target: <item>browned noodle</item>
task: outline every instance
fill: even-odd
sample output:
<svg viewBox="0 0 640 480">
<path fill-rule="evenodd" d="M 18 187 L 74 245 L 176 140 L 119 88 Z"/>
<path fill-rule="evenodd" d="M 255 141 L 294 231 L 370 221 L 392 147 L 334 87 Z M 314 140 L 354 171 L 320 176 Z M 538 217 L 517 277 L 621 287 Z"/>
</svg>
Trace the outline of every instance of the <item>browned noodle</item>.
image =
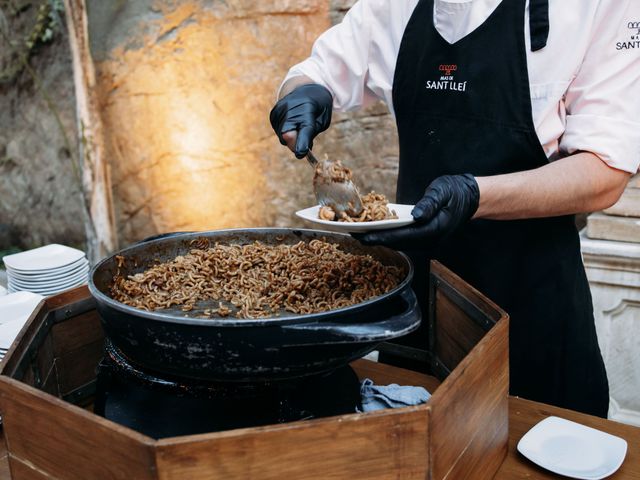
<svg viewBox="0 0 640 480">
<path fill-rule="evenodd" d="M 150 311 L 178 307 L 188 313 L 200 301 L 214 302 L 219 306 L 204 311 L 205 315 L 229 316 L 233 313 L 239 318 L 259 318 L 277 315 L 283 311 L 299 314 L 315 313 L 353 305 L 388 292 L 400 282 L 403 272 L 397 267 L 384 265 L 369 255 L 361 255 L 344 252 L 335 244 L 320 240 L 313 240 L 292 245 L 266 245 L 260 242 L 243 245 L 224 245 L 217 243 L 210 247 L 194 248 L 189 253 L 126 278 L 116 274 L 110 295 L 116 300 L 134 307 Z M 118 259 L 119 265 L 125 260 Z"/>
<path fill-rule="evenodd" d="M 388 208 L 388 201 L 385 195 L 373 191 L 361 197 L 363 210 L 359 216 L 351 216 L 346 212 L 342 212 L 340 216 L 337 216 L 335 211 L 330 206 L 324 206 L 320 208 L 319 214 L 319 218 L 324 220 L 346 222 L 366 222 L 393 219 L 398 219 L 396 212 Z"/>
<path fill-rule="evenodd" d="M 365 222 L 385 220 L 398 218 L 396 212 L 388 209 L 388 201 L 385 195 L 373 191 L 361 197 L 361 201 L 363 209 L 361 213 L 357 215 L 352 215 L 344 211 L 339 213 L 330 206 L 326 205 L 322 206 L 319 210 L 318 217 L 323 220 L 345 222 Z M 342 164 L 340 160 L 336 160 L 331 163 L 326 157 L 323 162 L 319 162 L 316 166 L 314 176 L 314 185 L 321 183 L 339 183 L 352 182 L 353 175 L 351 170 Z"/>
</svg>

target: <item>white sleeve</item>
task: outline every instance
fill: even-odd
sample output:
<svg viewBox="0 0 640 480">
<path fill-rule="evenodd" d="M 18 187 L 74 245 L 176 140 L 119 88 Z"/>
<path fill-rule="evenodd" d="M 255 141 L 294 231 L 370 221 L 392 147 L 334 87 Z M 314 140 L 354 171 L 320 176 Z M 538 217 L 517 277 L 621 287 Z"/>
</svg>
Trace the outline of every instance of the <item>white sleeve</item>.
<svg viewBox="0 0 640 480">
<path fill-rule="evenodd" d="M 592 152 L 612 167 L 632 173 L 636 172 L 640 163 L 640 0 L 601 0 L 591 34 L 591 40 L 580 69 L 567 90 L 565 99 L 567 112 L 566 129 L 560 141 L 560 151 L 571 154 L 579 150 Z"/>
<path fill-rule="evenodd" d="M 290 69 L 283 83 L 293 77 L 304 75 L 329 89 L 333 95 L 334 101 L 334 108 L 338 110 L 350 110 L 365 106 L 376 100 L 377 96 L 366 85 L 368 76 L 371 35 L 371 26 L 372 4 L 381 0 L 359 0 L 348 12 L 341 23 L 336 25 L 325 32 L 314 43 L 311 56 Z"/>
</svg>

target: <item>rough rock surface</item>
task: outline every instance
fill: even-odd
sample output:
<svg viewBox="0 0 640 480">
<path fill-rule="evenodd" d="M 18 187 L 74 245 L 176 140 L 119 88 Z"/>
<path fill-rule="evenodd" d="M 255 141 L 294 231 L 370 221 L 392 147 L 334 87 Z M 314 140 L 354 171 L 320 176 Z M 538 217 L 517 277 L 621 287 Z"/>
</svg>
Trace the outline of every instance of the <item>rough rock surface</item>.
<svg viewBox="0 0 640 480">
<path fill-rule="evenodd" d="M 314 203 L 311 185 L 312 173 L 307 163 L 299 160 L 277 142 L 267 119 L 277 88 L 289 67 L 307 56 L 314 39 L 342 16 L 352 2 L 320 0 L 278 0 L 273 2 L 227 1 L 201 1 L 141 0 L 113 3 L 89 0 L 89 17 L 93 54 L 97 62 L 100 93 L 110 153 L 117 222 L 122 245 L 164 231 L 266 226 L 301 226 L 292 213 Z M 357 181 L 363 191 L 375 190 L 394 196 L 397 149 L 394 123 L 381 104 L 362 112 L 336 115 L 332 128 L 317 141 L 315 151 L 339 158 L 354 170 Z"/>
<path fill-rule="evenodd" d="M 0 249 L 16 246 L 28 248 L 54 242 L 82 246 L 84 242 L 84 232 L 80 204 L 81 200 L 79 186 L 73 174 L 70 152 L 52 110 L 28 72 L 23 71 L 13 83 L 0 85 L 0 184 L 0 224 L 4 233 L 2 242 L 13 245 L 0 245 Z M 58 34 L 51 44 L 41 46 L 29 62 L 58 113 L 72 150 L 76 148 L 75 103 L 71 64 L 66 37 Z"/>
<path fill-rule="evenodd" d="M 265 2 L 242 0 L 126 0 L 115 2 L 88 0 L 92 52 L 97 64 L 119 234 L 121 245 L 164 231 L 264 226 L 304 226 L 292 213 L 314 203 L 311 185 L 312 169 L 279 144 L 267 120 L 277 89 L 288 68 L 308 55 L 315 38 L 343 16 L 355 0 L 277 0 Z M 2 242 L 25 248 L 52 242 L 81 245 L 84 239 L 79 189 L 70 166 L 70 155 L 55 117 L 28 74 L 23 72 L 16 83 L 0 86 L 0 221 Z M 376 190 L 394 198 L 397 161 L 397 143 L 394 122 L 381 103 L 361 112 L 335 115 L 332 128 L 317 139 L 316 152 L 340 159 L 353 170 L 362 191 Z M 76 147 L 75 110 L 71 62 L 66 38 L 59 34 L 50 45 L 43 46 L 31 60 L 59 115 L 73 151 Z"/>
</svg>

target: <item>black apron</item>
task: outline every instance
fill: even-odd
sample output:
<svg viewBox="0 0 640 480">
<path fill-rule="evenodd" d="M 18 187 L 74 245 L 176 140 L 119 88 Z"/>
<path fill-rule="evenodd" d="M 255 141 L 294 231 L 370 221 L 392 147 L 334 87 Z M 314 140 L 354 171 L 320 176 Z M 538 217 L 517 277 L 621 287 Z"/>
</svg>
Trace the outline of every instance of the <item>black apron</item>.
<svg viewBox="0 0 640 480">
<path fill-rule="evenodd" d="M 414 204 L 421 198 L 427 185 L 440 175 L 470 173 L 476 176 L 489 176 L 533 169 L 549 163 L 533 126 L 524 31 L 525 0 L 503 0 L 486 21 L 467 36 L 450 45 L 434 27 L 433 0 L 421 0 L 407 25 L 398 56 L 393 88 L 393 100 L 400 140 L 400 165 L 397 193 L 398 203 Z M 509 221 L 473 220 L 463 229 L 429 252 L 429 257 L 436 258 L 507 311 L 510 316 L 510 391 L 515 395 L 604 417 L 608 408 L 608 387 L 605 369 L 597 342 L 591 297 L 581 257 L 579 239 L 573 215 L 550 218 Z M 545 47 L 548 31 L 548 1 L 530 0 L 532 51 Z M 421 255 L 409 252 L 418 265 L 417 294 L 424 294 L 425 260 Z"/>
</svg>

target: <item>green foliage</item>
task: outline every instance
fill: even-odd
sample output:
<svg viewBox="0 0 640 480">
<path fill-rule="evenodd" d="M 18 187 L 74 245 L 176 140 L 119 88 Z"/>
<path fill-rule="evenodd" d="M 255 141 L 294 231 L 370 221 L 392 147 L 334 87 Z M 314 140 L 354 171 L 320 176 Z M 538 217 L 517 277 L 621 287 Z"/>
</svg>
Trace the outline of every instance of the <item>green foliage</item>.
<svg viewBox="0 0 640 480">
<path fill-rule="evenodd" d="M 5 83 L 13 81 L 22 71 L 26 63 L 36 50 L 39 45 L 50 43 L 63 28 L 63 21 L 64 7 L 63 0 L 42 0 L 38 2 L 21 0 L 0 0 L 0 31 L 3 42 L 2 43 L 0 63 L 0 82 Z"/>
<path fill-rule="evenodd" d="M 64 10 L 62 0 L 43 0 L 41 4 L 39 5 L 35 24 L 30 34 L 25 43 L 26 47 L 32 50 L 39 43 L 49 43 L 54 37 L 55 32 L 60 31 L 62 27 L 60 15 Z"/>
</svg>

